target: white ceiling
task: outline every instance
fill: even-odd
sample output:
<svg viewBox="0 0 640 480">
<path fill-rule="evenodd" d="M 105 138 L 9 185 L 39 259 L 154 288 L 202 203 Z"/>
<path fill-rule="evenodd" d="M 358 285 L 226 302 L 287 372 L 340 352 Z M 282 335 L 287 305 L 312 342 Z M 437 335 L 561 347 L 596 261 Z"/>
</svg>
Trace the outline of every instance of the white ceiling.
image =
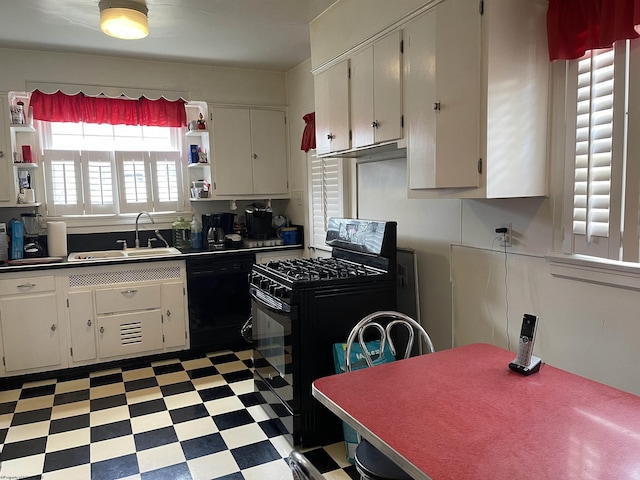
<svg viewBox="0 0 640 480">
<path fill-rule="evenodd" d="M 308 23 L 337 0 L 147 0 L 150 34 L 145 39 L 128 41 L 108 37 L 99 30 L 99 0 L 0 0 L 0 47 L 101 54 L 278 71 L 286 71 L 309 57 L 310 53 Z"/>
</svg>

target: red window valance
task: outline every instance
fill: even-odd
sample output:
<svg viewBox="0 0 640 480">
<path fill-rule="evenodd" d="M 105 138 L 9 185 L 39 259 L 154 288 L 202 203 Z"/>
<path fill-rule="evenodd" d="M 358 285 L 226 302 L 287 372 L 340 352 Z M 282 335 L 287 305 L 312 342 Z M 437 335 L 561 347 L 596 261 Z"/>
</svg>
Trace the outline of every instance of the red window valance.
<svg viewBox="0 0 640 480">
<path fill-rule="evenodd" d="M 130 99 L 86 96 L 82 93 L 68 95 L 59 91 L 52 94 L 46 94 L 36 90 L 31 94 L 30 103 L 34 119 L 53 122 L 80 122 L 119 125 L 134 125 L 172 127 L 181 127 L 186 126 L 185 100 L 169 101 L 162 98 L 156 100 L 150 100 L 144 97 L 137 99 Z"/>
<path fill-rule="evenodd" d="M 303 133 L 302 137 L 301 150 L 307 152 L 311 149 L 316 149 L 315 123 L 315 112 L 312 112 L 303 116 L 303 119 L 306 123 Z"/>
<path fill-rule="evenodd" d="M 569 60 L 581 57 L 587 50 L 601 48 L 610 47 L 618 40 L 640 38 L 640 0 L 549 0 L 547 16 L 547 26 L 548 44 L 550 60 Z"/>
</svg>

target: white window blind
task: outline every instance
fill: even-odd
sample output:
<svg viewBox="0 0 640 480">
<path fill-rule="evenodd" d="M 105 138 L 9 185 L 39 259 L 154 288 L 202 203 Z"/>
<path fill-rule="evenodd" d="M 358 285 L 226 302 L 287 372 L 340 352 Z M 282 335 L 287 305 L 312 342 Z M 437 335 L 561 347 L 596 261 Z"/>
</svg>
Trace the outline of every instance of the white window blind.
<svg viewBox="0 0 640 480">
<path fill-rule="evenodd" d="M 152 210 L 152 204 L 150 192 L 151 188 L 148 171 L 148 163 L 145 159 L 145 152 L 116 152 L 116 160 L 119 172 L 120 198 L 120 207 L 122 213 L 135 213 L 144 210 Z"/>
<path fill-rule="evenodd" d="M 81 184 L 80 180 L 81 176 L 80 157 L 79 152 L 75 151 L 58 151 L 44 150 L 43 156 L 46 172 L 46 194 L 48 210 L 51 215 L 79 215 L 83 213 L 83 202 Z"/>
<path fill-rule="evenodd" d="M 317 247 L 325 246 L 327 222 L 329 217 L 342 217 L 344 210 L 343 179 L 342 160 L 313 158 L 310 162 L 309 177 L 310 191 L 311 245 Z"/>
<path fill-rule="evenodd" d="M 86 192 L 85 211 L 88 214 L 112 214 L 117 213 L 117 199 L 116 184 L 114 180 L 115 166 L 113 152 L 101 151 L 103 152 L 83 151 L 81 153 L 84 191 Z"/>
<path fill-rule="evenodd" d="M 180 164 L 180 154 L 177 152 L 151 152 L 150 157 L 150 163 L 154 181 L 155 200 L 154 209 L 157 211 L 174 211 L 178 210 L 183 201 L 182 196 L 182 190 L 177 187 L 182 184 L 182 180 Z"/>
</svg>

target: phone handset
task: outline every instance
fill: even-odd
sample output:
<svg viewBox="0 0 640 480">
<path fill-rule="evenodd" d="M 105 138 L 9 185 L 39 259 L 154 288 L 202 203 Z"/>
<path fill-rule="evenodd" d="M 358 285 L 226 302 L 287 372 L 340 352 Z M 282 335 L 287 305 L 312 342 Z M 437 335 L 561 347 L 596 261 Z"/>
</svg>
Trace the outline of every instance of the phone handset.
<svg viewBox="0 0 640 480">
<path fill-rule="evenodd" d="M 538 371 L 541 363 L 541 359 L 532 355 L 533 353 L 534 344 L 538 323 L 538 317 L 531 314 L 524 314 L 519 340 L 518 350 L 516 358 L 509 365 L 509 369 L 525 375 L 529 375 Z"/>
</svg>

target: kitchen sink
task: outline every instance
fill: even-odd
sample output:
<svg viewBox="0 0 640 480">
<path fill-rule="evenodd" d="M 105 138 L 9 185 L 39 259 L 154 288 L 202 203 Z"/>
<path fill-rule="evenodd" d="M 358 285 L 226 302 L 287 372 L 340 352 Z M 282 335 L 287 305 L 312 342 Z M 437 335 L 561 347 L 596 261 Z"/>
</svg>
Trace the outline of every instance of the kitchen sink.
<svg viewBox="0 0 640 480">
<path fill-rule="evenodd" d="M 158 248 L 132 248 L 124 250 L 106 250 L 98 251 L 74 252 L 68 255 L 67 259 L 69 262 L 80 261 L 102 260 L 107 259 L 120 259 L 146 257 L 174 255 L 179 255 L 181 252 L 177 249 L 173 247 L 160 247 Z"/>
</svg>

